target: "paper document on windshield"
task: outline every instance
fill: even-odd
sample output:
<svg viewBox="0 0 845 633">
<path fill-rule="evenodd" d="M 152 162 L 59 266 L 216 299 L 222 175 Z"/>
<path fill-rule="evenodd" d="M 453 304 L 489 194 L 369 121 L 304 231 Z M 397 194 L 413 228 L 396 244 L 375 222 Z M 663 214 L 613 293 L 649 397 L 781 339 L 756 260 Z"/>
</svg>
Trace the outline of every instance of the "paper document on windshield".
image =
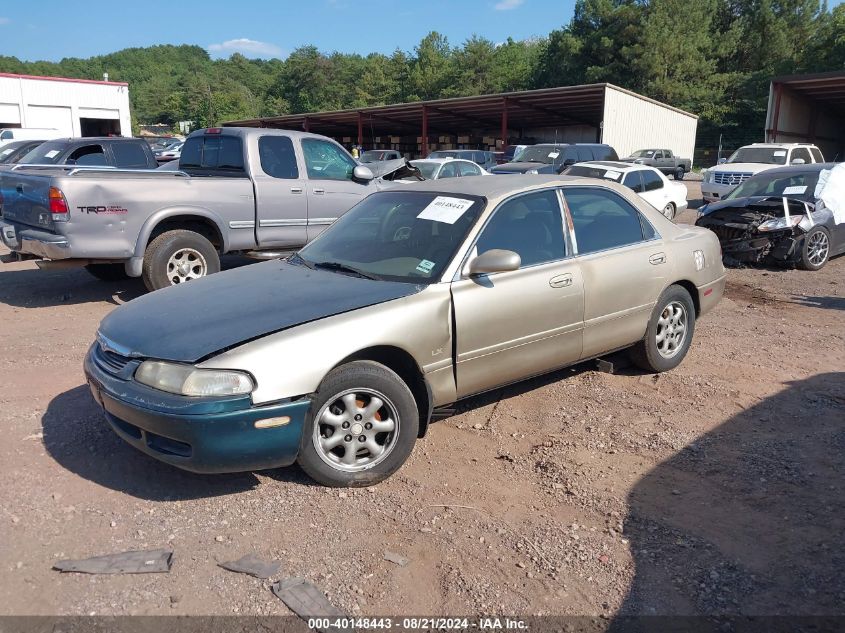
<svg viewBox="0 0 845 633">
<path fill-rule="evenodd" d="M 454 224 L 463 214 L 468 209 L 474 204 L 475 201 L 445 196 L 438 196 L 418 214 L 417 218 L 450 224 Z"/>
<path fill-rule="evenodd" d="M 607 170 L 604 175 L 606 179 L 618 180 L 622 174 L 621 173 L 621 172 L 611 170 Z"/>
<path fill-rule="evenodd" d="M 783 196 L 797 195 L 801 195 L 805 193 L 807 189 L 806 185 L 802 186 L 790 186 L 785 188 L 783 192 Z"/>
<path fill-rule="evenodd" d="M 836 224 L 841 224 L 845 223 L 845 163 L 841 163 L 829 170 L 824 170 L 820 173 L 819 180 L 816 190 L 816 195 L 824 204 L 826 208 L 830 209 Z"/>
</svg>

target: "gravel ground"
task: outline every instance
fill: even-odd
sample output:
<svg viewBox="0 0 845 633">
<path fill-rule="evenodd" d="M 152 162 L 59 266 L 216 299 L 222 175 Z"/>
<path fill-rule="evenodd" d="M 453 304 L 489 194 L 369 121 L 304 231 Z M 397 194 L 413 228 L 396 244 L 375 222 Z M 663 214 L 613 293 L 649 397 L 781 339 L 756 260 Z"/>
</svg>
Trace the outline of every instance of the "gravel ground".
<svg viewBox="0 0 845 633">
<path fill-rule="evenodd" d="M 845 614 L 843 475 L 845 439 L 845 257 L 818 271 L 731 269 L 726 299 L 698 324 L 691 352 L 679 369 L 656 377 L 627 368 L 616 374 L 599 373 L 591 362 L 464 402 L 455 416 L 435 424 L 397 476 L 369 490 L 339 491 L 314 486 L 297 468 L 222 476 L 194 476 L 159 463 L 123 444 L 106 426 L 85 385 L 80 363 L 101 319 L 117 305 L 142 294 L 141 282 L 102 283 L 80 270 L 42 272 L 30 263 L 4 265 L 0 274 L 0 313 L 4 352 L 0 359 L 0 424 L 5 440 L 0 447 L 4 475 L 0 484 L 0 614 L 287 614 L 287 608 L 267 590 L 270 582 L 224 571 L 215 564 L 251 552 L 282 561 L 281 576 L 301 576 L 322 587 L 336 606 L 355 614 L 732 614 Z M 167 545 L 176 551 L 171 574 L 138 576 L 88 576 L 51 571 L 54 560 Z M 387 550 L 411 559 L 405 568 L 383 559 Z M 687 182 L 693 201 L 697 183 Z"/>
</svg>

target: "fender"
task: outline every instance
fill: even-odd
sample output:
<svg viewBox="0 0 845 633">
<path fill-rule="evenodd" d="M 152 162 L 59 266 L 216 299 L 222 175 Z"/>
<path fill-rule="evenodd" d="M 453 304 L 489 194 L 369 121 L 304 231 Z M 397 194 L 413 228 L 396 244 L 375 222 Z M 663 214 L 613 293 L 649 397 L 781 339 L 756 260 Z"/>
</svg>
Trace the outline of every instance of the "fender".
<svg viewBox="0 0 845 633">
<path fill-rule="evenodd" d="M 150 237 L 156 226 L 170 217 L 183 216 L 192 216 L 209 220 L 215 225 L 222 239 L 222 245 L 221 252 L 226 253 L 229 249 L 229 236 L 225 224 L 218 214 L 211 210 L 201 207 L 181 206 L 160 209 L 153 213 L 142 226 L 137 239 L 133 255 L 125 264 L 127 274 L 132 277 L 141 277 L 144 253 Z"/>
</svg>

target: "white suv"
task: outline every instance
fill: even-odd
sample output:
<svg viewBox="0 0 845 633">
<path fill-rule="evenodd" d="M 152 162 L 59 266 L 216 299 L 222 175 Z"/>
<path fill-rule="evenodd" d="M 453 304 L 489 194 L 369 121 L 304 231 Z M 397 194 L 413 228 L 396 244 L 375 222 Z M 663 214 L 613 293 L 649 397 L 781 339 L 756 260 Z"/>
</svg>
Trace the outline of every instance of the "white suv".
<svg viewBox="0 0 845 633">
<path fill-rule="evenodd" d="M 729 159 L 710 169 L 705 170 L 702 185 L 702 196 L 705 202 L 713 202 L 721 199 L 737 186 L 757 173 L 780 166 L 796 164 L 824 163 L 822 152 L 814 145 L 797 143 L 756 143 L 739 148 Z"/>
</svg>

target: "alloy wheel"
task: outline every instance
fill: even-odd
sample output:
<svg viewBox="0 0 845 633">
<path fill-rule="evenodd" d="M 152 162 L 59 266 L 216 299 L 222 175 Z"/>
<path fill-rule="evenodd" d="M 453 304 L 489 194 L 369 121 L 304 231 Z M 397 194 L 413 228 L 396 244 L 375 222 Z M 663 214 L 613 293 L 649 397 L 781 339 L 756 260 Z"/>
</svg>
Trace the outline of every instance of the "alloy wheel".
<svg viewBox="0 0 845 633">
<path fill-rule="evenodd" d="M 207 274 L 208 266 L 204 256 L 197 250 L 190 248 L 184 248 L 175 252 L 169 259 L 167 265 L 167 276 L 173 286 L 191 280 L 203 277 Z"/>
<path fill-rule="evenodd" d="M 827 259 L 829 251 L 829 241 L 826 233 L 820 230 L 818 230 L 809 237 L 807 248 L 807 257 L 813 266 L 821 266 Z"/>
<path fill-rule="evenodd" d="M 657 322 L 656 339 L 657 349 L 661 356 L 668 359 L 674 357 L 682 348 L 686 338 L 688 318 L 686 308 L 680 301 L 673 301 L 664 307 Z"/>
</svg>

